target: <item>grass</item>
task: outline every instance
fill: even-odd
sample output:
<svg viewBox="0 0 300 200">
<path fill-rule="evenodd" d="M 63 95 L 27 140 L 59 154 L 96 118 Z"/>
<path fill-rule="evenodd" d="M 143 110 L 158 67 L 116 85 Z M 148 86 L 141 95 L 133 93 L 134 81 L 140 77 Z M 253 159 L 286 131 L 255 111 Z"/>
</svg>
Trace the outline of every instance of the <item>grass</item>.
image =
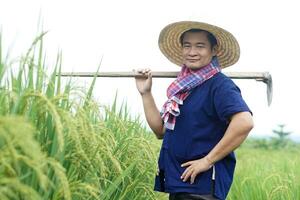
<svg viewBox="0 0 300 200">
<path fill-rule="evenodd" d="M 246 200 L 250 199 L 273 200 L 293 200 L 300 199 L 300 171 L 299 167 L 300 163 L 300 149 L 267 150 L 263 149 L 256 149 L 240 148 L 237 152 L 237 157 L 238 161 L 234 182 L 229 195 L 229 200 L 241 199 Z"/>
<path fill-rule="evenodd" d="M 82 89 L 74 86 L 72 79 L 63 79 L 59 76 L 61 69 L 61 53 L 58 53 L 56 62 L 54 66 L 46 67 L 46 61 L 43 49 L 43 39 L 45 32 L 35 39 L 28 51 L 15 62 L 11 62 L 3 54 L 0 35 L 0 178 L 0 200 L 59 200 L 63 199 L 68 200 L 136 200 L 167 199 L 167 195 L 153 192 L 153 186 L 158 153 L 161 143 L 145 129 L 139 118 L 132 118 L 126 105 L 117 106 L 117 96 L 110 106 L 103 106 L 93 100 L 93 89 L 96 81 L 95 77 L 88 89 Z M 228 198 L 230 200 L 300 199 L 300 166 L 299 149 L 272 150 L 254 149 L 243 147 L 237 151 L 238 164 L 233 185 Z M 53 69 L 52 73 L 46 73 L 47 68 Z"/>
</svg>

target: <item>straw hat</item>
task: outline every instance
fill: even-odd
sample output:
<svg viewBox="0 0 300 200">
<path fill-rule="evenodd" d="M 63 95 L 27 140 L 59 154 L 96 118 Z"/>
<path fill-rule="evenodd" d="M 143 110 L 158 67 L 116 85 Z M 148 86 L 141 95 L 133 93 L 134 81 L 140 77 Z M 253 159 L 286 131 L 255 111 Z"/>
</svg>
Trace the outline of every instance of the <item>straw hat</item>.
<svg viewBox="0 0 300 200">
<path fill-rule="evenodd" d="M 160 49 L 162 52 L 169 60 L 177 65 L 182 66 L 183 62 L 182 53 L 180 40 L 180 36 L 186 31 L 192 29 L 202 29 L 207 31 L 211 33 L 216 37 L 217 41 L 217 55 L 221 68 L 225 68 L 234 64 L 238 61 L 240 54 L 240 50 L 239 45 L 237 41 L 233 35 L 227 31 L 219 27 L 205 23 L 192 21 L 182 21 L 167 25 L 161 32 L 159 37 L 159 41 L 158 41 Z"/>
</svg>

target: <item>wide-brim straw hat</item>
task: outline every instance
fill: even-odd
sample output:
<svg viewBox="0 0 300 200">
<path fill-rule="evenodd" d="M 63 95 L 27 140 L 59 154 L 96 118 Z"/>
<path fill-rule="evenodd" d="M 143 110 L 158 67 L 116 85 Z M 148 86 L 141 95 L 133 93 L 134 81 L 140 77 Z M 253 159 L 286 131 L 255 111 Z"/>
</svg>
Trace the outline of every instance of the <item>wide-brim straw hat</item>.
<svg viewBox="0 0 300 200">
<path fill-rule="evenodd" d="M 191 21 L 180 21 L 182 22 L 177 22 L 167 25 L 161 32 L 159 36 L 159 47 L 163 54 L 172 62 L 177 65 L 182 66 L 183 64 L 182 49 L 180 41 L 180 36 L 186 31 L 192 29 L 200 29 L 205 30 L 213 34 L 217 41 L 217 50 L 216 54 L 221 68 L 224 68 L 232 65 L 236 63 L 240 56 L 240 48 L 238 43 L 235 37 L 229 32 L 219 27 L 205 23 L 201 22 Z"/>
</svg>

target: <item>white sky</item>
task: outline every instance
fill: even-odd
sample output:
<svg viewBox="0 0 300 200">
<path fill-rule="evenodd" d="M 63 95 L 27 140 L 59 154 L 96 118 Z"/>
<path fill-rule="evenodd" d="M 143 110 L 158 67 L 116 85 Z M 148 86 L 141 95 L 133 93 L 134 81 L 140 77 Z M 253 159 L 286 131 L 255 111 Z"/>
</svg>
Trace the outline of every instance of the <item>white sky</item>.
<svg viewBox="0 0 300 200">
<path fill-rule="evenodd" d="M 102 57 L 103 61 L 101 67 L 101 71 L 127 71 L 137 68 L 149 67 L 153 70 L 179 70 L 179 68 L 171 63 L 160 53 L 157 43 L 159 33 L 162 28 L 168 24 L 176 21 L 191 20 L 207 22 L 221 27 L 229 31 L 238 39 L 241 49 L 241 56 L 238 63 L 223 71 L 269 71 L 273 77 L 273 86 L 274 92 L 272 105 L 267 107 L 266 88 L 265 84 L 251 80 L 235 81 L 241 89 L 244 97 L 254 114 L 255 128 L 251 134 L 255 135 L 272 134 L 272 129 L 276 128 L 277 124 L 287 124 L 287 131 L 294 131 L 293 137 L 300 136 L 300 128 L 298 120 L 300 96 L 299 91 L 296 87 L 299 83 L 298 73 L 299 61 L 300 32 L 299 23 L 300 13 L 297 1 L 287 0 L 282 1 L 260 0 L 243 1 L 237 0 L 189 0 L 161 0 L 157 1 L 125 0 L 72 1 L 54 0 L 0 0 L 0 25 L 3 35 L 3 49 L 10 52 L 10 58 L 14 58 L 25 52 L 37 34 L 39 14 L 43 22 L 43 30 L 50 30 L 45 39 L 45 50 L 47 54 L 48 67 L 52 69 L 58 49 L 63 51 L 63 71 L 95 71 Z M 133 79 L 98 79 L 96 89 L 94 93 L 98 100 L 106 104 L 111 102 L 118 88 L 120 100 L 126 99 L 132 113 L 140 113 L 143 117 L 142 104 Z M 171 80 L 154 79 L 153 88 L 153 93 L 160 108 L 166 99 L 165 91 Z"/>
</svg>

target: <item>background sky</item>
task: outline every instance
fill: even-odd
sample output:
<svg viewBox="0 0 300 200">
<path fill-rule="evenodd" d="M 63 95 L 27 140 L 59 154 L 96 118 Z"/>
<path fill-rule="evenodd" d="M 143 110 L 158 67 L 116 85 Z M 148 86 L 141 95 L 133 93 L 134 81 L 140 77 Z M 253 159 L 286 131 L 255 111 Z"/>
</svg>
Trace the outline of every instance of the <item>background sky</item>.
<svg viewBox="0 0 300 200">
<path fill-rule="evenodd" d="M 160 30 L 168 24 L 173 22 L 187 20 L 200 21 L 217 25 L 231 32 L 238 39 L 241 49 L 241 59 L 233 66 L 222 71 L 247 71 L 270 72 L 273 77 L 273 104 L 268 108 L 266 93 L 266 84 L 252 80 L 234 80 L 241 89 L 244 98 L 254 113 L 255 128 L 250 134 L 254 136 L 272 135 L 272 129 L 276 128 L 278 124 L 286 124 L 286 130 L 293 132 L 292 137 L 300 139 L 299 106 L 300 99 L 299 90 L 299 61 L 300 30 L 299 23 L 300 14 L 297 0 L 253 0 L 249 1 L 231 0 L 211 0 L 207 1 L 197 0 L 154 0 L 150 1 L 132 0 L 106 0 L 93 1 L 89 0 L 74 1 L 60 0 L 0 0 L 0 26 L 2 30 L 3 48 L 5 52 L 9 52 L 9 58 L 13 59 L 26 52 L 36 35 L 39 28 L 39 17 L 44 31 L 49 31 L 45 38 L 45 49 L 48 68 L 52 69 L 57 52 L 61 49 L 63 56 L 63 71 L 95 71 L 103 56 L 100 71 L 128 71 L 139 68 L 150 68 L 154 71 L 169 71 L 180 70 L 177 66 L 171 63 L 161 54 L 157 43 Z M 97 99 L 104 104 L 111 104 L 117 89 L 120 102 L 126 100 L 132 114 L 143 116 L 142 102 L 136 89 L 134 80 L 125 78 L 121 79 L 98 78 L 94 94 Z M 165 90 L 173 79 L 153 79 L 153 94 L 159 109 L 166 99 Z M 89 79 L 78 79 L 78 84 L 88 85 Z"/>
</svg>

